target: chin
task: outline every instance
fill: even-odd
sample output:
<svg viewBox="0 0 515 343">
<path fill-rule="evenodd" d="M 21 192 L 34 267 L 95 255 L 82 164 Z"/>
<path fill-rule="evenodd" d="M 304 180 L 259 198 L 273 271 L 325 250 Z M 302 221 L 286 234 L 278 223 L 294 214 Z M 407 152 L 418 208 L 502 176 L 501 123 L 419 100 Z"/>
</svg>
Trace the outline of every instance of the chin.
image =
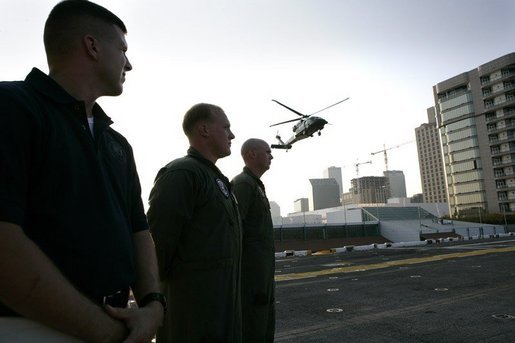
<svg viewBox="0 0 515 343">
<path fill-rule="evenodd" d="M 106 92 L 105 96 L 118 96 L 122 94 L 123 92 L 123 88 L 118 88 L 120 89 L 114 89 L 109 92 Z"/>
</svg>

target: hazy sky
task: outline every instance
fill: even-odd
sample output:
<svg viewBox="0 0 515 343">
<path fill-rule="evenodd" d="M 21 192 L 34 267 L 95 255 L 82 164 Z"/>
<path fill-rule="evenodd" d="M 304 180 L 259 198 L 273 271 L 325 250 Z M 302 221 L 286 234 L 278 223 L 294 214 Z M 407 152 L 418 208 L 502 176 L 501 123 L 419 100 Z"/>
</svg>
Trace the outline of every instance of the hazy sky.
<svg viewBox="0 0 515 343">
<path fill-rule="evenodd" d="M 114 127 L 127 137 L 133 146 L 142 185 L 145 206 L 157 171 L 170 160 L 184 155 L 188 145 L 181 128 L 183 113 L 196 102 L 209 102 L 219 105 L 227 112 L 235 136 L 232 155 L 219 161 L 217 165 L 230 178 L 239 173 L 243 165 L 239 150 L 246 138 L 257 137 L 274 144 L 278 131 L 285 140 L 292 134 L 292 123 L 270 128 L 269 124 L 294 118 L 294 114 L 272 102 L 276 99 L 303 113 L 309 114 L 346 97 L 351 99 L 320 114 L 331 124 L 318 136 L 298 142 L 290 151 L 275 150 L 271 169 L 263 176 L 269 199 L 280 204 L 282 215 L 293 211 L 293 200 L 311 195 L 309 178 L 322 178 L 324 169 L 333 166 L 342 167 L 344 192 L 349 190 L 350 180 L 356 176 L 355 163 L 370 160 L 374 163 L 360 166 L 359 176 L 381 176 L 384 169 L 383 155 L 370 153 L 416 139 L 414 129 L 427 121 L 426 109 L 433 105 L 432 85 L 514 51 L 515 24 L 515 0 L 223 0 L 209 1 L 103 0 L 97 2 L 119 15 L 128 27 L 129 58 L 134 69 L 127 75 L 124 92 L 120 97 L 98 99 L 101 105 L 115 122 Z M 55 1 L 37 0 L 0 0 L 0 80 L 22 80 L 34 65 L 47 73 L 42 37 L 44 22 Z M 402 170 L 406 177 L 408 196 L 421 192 L 420 176 L 415 142 L 388 151 L 389 170 Z"/>
</svg>

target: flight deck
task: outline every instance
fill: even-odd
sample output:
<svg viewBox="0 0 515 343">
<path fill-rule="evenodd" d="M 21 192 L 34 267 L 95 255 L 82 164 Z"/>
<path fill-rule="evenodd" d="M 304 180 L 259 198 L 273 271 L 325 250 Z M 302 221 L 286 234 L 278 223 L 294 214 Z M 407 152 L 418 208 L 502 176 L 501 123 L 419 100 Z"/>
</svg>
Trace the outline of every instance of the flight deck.
<svg viewBox="0 0 515 343">
<path fill-rule="evenodd" d="M 326 251 L 317 255 L 299 256 L 294 255 L 276 258 L 276 342 L 493 342 L 515 342 L 515 237 L 509 236 L 496 238 L 445 242 L 421 246 L 345 251 L 337 253 Z"/>
</svg>

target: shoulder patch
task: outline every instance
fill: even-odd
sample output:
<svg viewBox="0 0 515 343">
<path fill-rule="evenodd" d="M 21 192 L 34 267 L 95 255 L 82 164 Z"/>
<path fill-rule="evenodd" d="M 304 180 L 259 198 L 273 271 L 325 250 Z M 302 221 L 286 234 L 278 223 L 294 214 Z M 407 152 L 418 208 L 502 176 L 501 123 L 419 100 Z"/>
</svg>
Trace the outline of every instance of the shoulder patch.
<svg viewBox="0 0 515 343">
<path fill-rule="evenodd" d="M 227 187 L 223 181 L 219 178 L 216 178 L 215 180 L 219 188 L 223 194 L 226 199 L 228 199 L 230 195 L 229 191 Z"/>
</svg>

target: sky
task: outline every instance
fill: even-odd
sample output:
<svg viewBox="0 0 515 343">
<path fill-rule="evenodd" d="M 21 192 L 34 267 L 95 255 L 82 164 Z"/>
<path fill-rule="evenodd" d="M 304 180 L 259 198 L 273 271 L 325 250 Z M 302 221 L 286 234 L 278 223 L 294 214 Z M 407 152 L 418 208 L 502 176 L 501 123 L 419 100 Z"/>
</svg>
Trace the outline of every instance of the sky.
<svg viewBox="0 0 515 343">
<path fill-rule="evenodd" d="M 133 147 L 142 188 L 143 202 L 148 209 L 148 197 L 157 171 L 171 160 L 185 155 L 188 145 L 181 126 L 183 115 L 193 105 L 200 102 L 213 103 L 223 108 L 229 118 L 234 136 L 231 155 L 218 161 L 217 165 L 230 180 L 244 167 L 239 150 L 243 142 L 252 137 L 263 139 L 273 145 L 277 133 L 284 139 L 291 137 L 293 123 L 270 127 L 274 123 L 295 118 L 295 114 L 271 101 L 275 99 L 304 114 L 310 114 L 347 97 L 351 99 L 318 114 L 329 122 L 320 135 L 297 142 L 290 151 L 273 150 L 272 167 L 262 177 L 269 199 L 279 204 L 283 216 L 292 211 L 294 200 L 311 197 L 310 178 L 322 178 L 324 170 L 331 166 L 342 167 L 344 193 L 350 188 L 350 180 L 358 176 L 382 176 L 385 166 L 383 153 L 370 155 L 385 148 L 396 147 L 387 151 L 388 169 L 404 171 L 408 197 L 422 191 L 414 129 L 427 121 L 426 109 L 434 105 L 432 87 L 442 81 L 475 68 L 496 58 L 515 51 L 515 0 L 185 0 L 97 0 L 122 19 L 127 27 L 128 57 L 134 69 L 127 74 L 123 94 L 118 97 L 103 97 L 97 101 L 114 121 L 113 127 L 124 135 Z M 42 40 L 44 22 L 56 1 L 38 0 L 0 0 L 0 80 L 22 80 L 34 66 L 48 73 Z M 357 176 L 355 163 L 372 162 L 360 165 Z"/>
</svg>

